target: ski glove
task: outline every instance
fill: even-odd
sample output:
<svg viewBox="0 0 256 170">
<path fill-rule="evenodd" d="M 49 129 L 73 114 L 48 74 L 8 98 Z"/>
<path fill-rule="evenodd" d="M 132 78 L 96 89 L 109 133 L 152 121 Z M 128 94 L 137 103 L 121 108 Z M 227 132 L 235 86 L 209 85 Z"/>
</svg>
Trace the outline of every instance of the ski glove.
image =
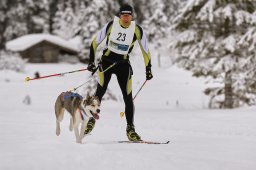
<svg viewBox="0 0 256 170">
<path fill-rule="evenodd" d="M 146 80 L 151 80 L 153 77 L 152 73 L 151 68 L 152 67 L 148 66 L 146 68 Z"/>
<path fill-rule="evenodd" d="M 88 64 L 87 69 L 89 71 L 93 73 L 97 70 L 97 69 L 94 63 L 92 62 Z"/>
</svg>

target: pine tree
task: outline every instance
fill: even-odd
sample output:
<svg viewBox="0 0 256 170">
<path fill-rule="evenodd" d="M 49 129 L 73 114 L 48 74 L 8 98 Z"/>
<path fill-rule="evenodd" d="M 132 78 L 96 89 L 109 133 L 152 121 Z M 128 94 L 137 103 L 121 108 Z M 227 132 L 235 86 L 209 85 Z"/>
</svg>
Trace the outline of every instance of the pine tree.
<svg viewBox="0 0 256 170">
<path fill-rule="evenodd" d="M 250 23 L 248 28 L 246 32 L 243 34 L 238 43 L 238 48 L 240 48 L 242 54 L 245 58 L 242 64 L 241 62 L 240 64 L 244 71 L 237 75 L 237 76 L 233 78 L 236 79 L 234 86 L 235 95 L 237 95 L 234 97 L 238 98 L 243 101 L 243 103 L 251 104 L 255 104 L 256 102 L 256 49 L 255 51 L 256 44 L 256 10 L 251 16 L 251 18 L 249 14 L 249 16 L 245 13 L 241 12 L 236 15 L 240 18 L 237 22 L 238 23 L 243 23 L 245 19 L 247 23 Z"/>
<path fill-rule="evenodd" d="M 4 43 L 5 41 L 4 36 L 3 34 L 6 26 L 5 25 L 7 24 L 5 24 L 7 20 L 6 17 L 7 19 L 6 13 L 8 9 L 7 6 L 7 0 L 2 0 L 4 1 L 0 1 L 0 49 L 4 48 Z"/>
<path fill-rule="evenodd" d="M 148 36 L 148 38 L 150 42 L 159 40 L 164 37 L 165 37 L 167 33 L 166 30 L 168 27 L 168 22 L 166 14 L 163 12 L 164 8 L 164 6 L 163 1 L 159 0 L 161 1 L 152 1 L 151 8 L 152 13 L 151 17 L 148 17 L 143 23 L 144 26 Z"/>
<path fill-rule="evenodd" d="M 28 0 L 20 0 L 16 1 L 12 0 L 2 0 L 0 3 L 0 41 L 0 48 L 3 48 L 6 41 L 16 38 L 25 34 L 47 32 L 48 30 L 49 24 L 48 19 L 49 21 L 49 16 L 48 14 L 49 8 L 48 0 L 40 0 L 36 1 Z"/>
<path fill-rule="evenodd" d="M 25 68 L 26 61 L 23 59 L 22 59 L 20 55 L 16 53 L 8 52 L 4 51 L 0 51 L 0 70 L 12 70 L 18 72 L 24 72 Z"/>
<path fill-rule="evenodd" d="M 83 49 L 81 54 L 80 55 L 81 60 L 85 62 L 89 58 L 89 54 L 91 42 L 94 34 L 96 33 L 100 26 L 99 25 L 98 17 L 97 16 L 97 12 L 99 12 L 97 9 L 97 4 L 96 6 L 95 1 L 90 1 L 91 0 L 87 1 L 87 7 L 85 3 L 80 10 L 79 17 L 80 29 L 79 33 L 82 38 L 84 48 Z"/>
<path fill-rule="evenodd" d="M 58 10 L 55 15 L 53 27 L 53 33 L 67 40 L 73 38 L 77 30 L 79 22 L 78 23 L 78 19 L 72 7 L 71 0 L 67 1 L 64 5 L 63 3 L 58 4 Z"/>
<path fill-rule="evenodd" d="M 26 5 L 25 0 L 19 0 L 18 2 L 14 1 L 7 1 L 7 7 L 8 11 L 6 11 L 6 15 L 5 28 L 3 35 L 5 41 L 9 41 L 10 40 L 26 34 L 28 33 L 28 28 L 27 21 L 29 18 L 29 11 Z"/>
<path fill-rule="evenodd" d="M 157 55 L 154 57 L 158 57 L 158 64 L 160 68 L 161 64 L 160 58 L 162 50 L 161 47 L 165 47 L 166 39 L 168 33 L 167 29 L 169 28 L 170 24 L 168 20 L 168 18 L 165 12 L 164 13 L 165 7 L 165 5 L 163 0 L 156 1 L 150 0 L 147 3 L 147 8 L 144 9 L 144 16 L 145 18 L 143 22 L 142 21 L 142 26 L 144 29 L 148 39 L 148 41 L 152 43 L 154 47 L 155 48 L 150 51 L 154 50 L 155 51 L 154 55 Z"/>
<path fill-rule="evenodd" d="M 48 15 L 49 13 L 49 18 L 48 22 L 49 24 L 49 28 L 48 32 L 52 34 L 53 34 L 54 28 L 54 22 L 55 16 L 58 10 L 58 3 L 59 5 L 61 0 L 48 0 L 48 5 L 49 11 Z"/>
<path fill-rule="evenodd" d="M 255 52 L 247 48 L 240 48 L 244 46 L 243 41 L 244 39 L 249 44 L 245 47 L 249 47 L 255 45 L 250 30 L 255 27 L 255 17 L 256 1 L 248 0 L 190 0 L 179 16 L 175 20 L 175 29 L 177 32 L 177 40 L 173 46 L 175 47 L 176 53 L 174 60 L 177 64 L 194 73 L 194 76 L 204 76 L 209 78 L 209 82 L 214 86 L 206 89 L 205 93 L 211 97 L 210 105 L 218 104 L 221 107 L 230 108 L 243 104 L 241 103 L 255 104 L 255 94 L 247 83 L 246 78 L 248 78 L 252 81 L 249 85 L 254 86 L 256 81 L 253 81 L 248 72 L 252 69 L 251 65 L 255 65 Z M 251 39 L 247 41 L 247 34 Z"/>
<path fill-rule="evenodd" d="M 36 33 L 49 32 L 49 16 L 50 18 L 49 11 L 49 1 L 47 0 L 39 0 L 35 1 L 31 0 L 26 0 L 26 4 L 29 11 L 27 19 L 28 31 L 30 33 Z"/>
<path fill-rule="evenodd" d="M 118 16 L 119 8 L 120 7 L 119 3 L 115 2 L 117 1 L 109 0 L 105 0 L 106 7 L 104 11 L 103 12 L 103 16 L 101 17 L 104 17 L 100 20 L 102 21 L 101 26 L 102 26 L 106 23 L 112 20 L 113 20 L 114 16 L 114 15 Z"/>
<path fill-rule="evenodd" d="M 102 26 L 103 27 L 108 21 L 112 20 L 115 12 L 114 9 L 108 9 L 108 7 L 112 5 L 114 6 L 118 6 L 112 1 L 108 0 L 104 1 L 98 0 L 87 0 L 81 7 L 80 11 L 78 14 L 80 29 L 79 28 L 79 33 L 83 40 L 83 43 L 84 47 L 80 57 L 83 62 L 87 61 L 89 57 L 90 46 L 93 38 Z"/>
</svg>

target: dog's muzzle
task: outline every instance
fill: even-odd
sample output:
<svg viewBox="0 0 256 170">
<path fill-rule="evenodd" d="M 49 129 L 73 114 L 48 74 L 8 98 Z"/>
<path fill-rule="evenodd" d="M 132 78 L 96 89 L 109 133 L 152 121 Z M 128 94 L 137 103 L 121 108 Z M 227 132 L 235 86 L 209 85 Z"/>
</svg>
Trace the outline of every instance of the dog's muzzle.
<svg viewBox="0 0 256 170">
<path fill-rule="evenodd" d="M 91 116 L 92 114 L 93 118 L 98 120 L 99 119 L 99 115 L 98 114 L 100 111 L 100 109 L 95 110 L 97 111 L 97 113 L 93 113 L 90 109 Z"/>
</svg>

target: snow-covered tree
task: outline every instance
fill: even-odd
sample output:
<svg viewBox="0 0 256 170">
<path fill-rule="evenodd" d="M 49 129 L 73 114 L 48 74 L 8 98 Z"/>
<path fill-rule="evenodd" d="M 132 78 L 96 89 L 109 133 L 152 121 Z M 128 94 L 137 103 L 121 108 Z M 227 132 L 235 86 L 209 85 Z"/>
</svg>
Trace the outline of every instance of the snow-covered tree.
<svg viewBox="0 0 256 170">
<path fill-rule="evenodd" d="M 142 9 L 144 18 L 142 22 L 142 27 L 144 28 L 147 35 L 150 43 L 153 44 L 153 49 L 150 50 L 155 52 L 151 54 L 153 54 L 157 56 L 153 56 L 158 58 L 158 62 L 159 68 L 161 65 L 161 60 L 162 60 L 168 57 L 162 55 L 163 51 L 167 51 L 165 53 L 168 51 L 166 47 L 169 37 L 170 32 L 169 29 L 171 25 L 173 19 L 177 13 L 178 11 L 178 7 L 180 6 L 181 2 L 177 0 L 172 1 L 166 0 L 160 0 L 158 1 L 150 0 L 143 2 L 146 4 L 141 7 L 141 8 Z"/>
<path fill-rule="evenodd" d="M 68 1 L 66 1 L 64 5 L 63 3 L 58 4 L 58 9 L 55 15 L 53 27 L 53 33 L 67 40 L 73 38 L 78 28 L 78 21 L 79 21 L 72 7 L 71 0 Z"/>
<path fill-rule="evenodd" d="M 166 30 L 168 27 L 168 19 L 165 13 L 164 12 L 164 5 L 163 1 L 159 0 L 160 1 L 152 1 L 151 7 L 152 13 L 151 15 L 147 17 L 148 18 L 144 20 L 143 25 L 147 33 L 149 41 L 151 42 L 154 41 L 154 42 L 159 40 L 167 35 L 168 32 Z M 149 2 L 151 2 L 150 0 Z"/>
<path fill-rule="evenodd" d="M 80 29 L 79 33 L 82 38 L 83 44 L 83 49 L 81 55 L 80 53 L 80 58 L 85 61 L 89 58 L 89 54 L 91 42 L 92 39 L 94 34 L 96 33 L 100 26 L 99 23 L 97 15 L 100 11 L 98 11 L 97 4 L 96 6 L 95 1 L 90 1 L 90 0 L 86 3 L 88 4 L 83 4 L 81 7 L 80 12 L 78 15 L 79 17 Z M 101 6 L 100 4 L 99 8 Z M 87 5 L 89 6 L 86 6 Z"/>
<path fill-rule="evenodd" d="M 26 61 L 22 59 L 20 55 L 16 53 L 8 52 L 4 51 L 0 51 L 0 70 L 12 70 L 18 72 L 23 72 L 25 68 Z"/>
<path fill-rule="evenodd" d="M 176 55 L 174 58 L 174 62 L 188 70 L 192 71 L 195 76 L 206 76 L 209 80 L 211 86 L 205 90 L 206 94 L 211 96 L 212 101 L 211 105 L 218 103 L 220 107 L 231 108 L 240 105 L 244 103 L 249 104 L 256 104 L 255 84 L 256 82 L 254 77 L 252 77 L 255 66 L 255 49 L 251 50 L 255 47 L 255 28 L 256 24 L 255 19 L 256 0 L 189 0 L 186 6 L 180 14 L 175 20 L 175 29 L 177 33 L 176 37 L 177 37 L 176 41 L 173 45 L 176 51 Z"/>
<path fill-rule="evenodd" d="M 167 17 L 168 20 L 171 24 L 173 20 L 177 15 L 180 9 L 182 9 L 187 1 L 188 0 L 162 0 L 164 5 L 163 10 L 163 11 Z"/>
<path fill-rule="evenodd" d="M 35 1 L 29 0 L 20 0 L 16 1 L 10 0 L 2 0 L 0 3 L 0 48 L 4 47 L 5 42 L 25 34 L 32 33 L 48 32 L 49 23 L 48 21 L 49 19 L 49 13 L 48 15 L 49 7 L 48 0 L 39 0 Z"/>
<path fill-rule="evenodd" d="M 5 41 L 11 40 L 12 39 L 23 35 L 28 33 L 27 19 L 29 11 L 26 5 L 25 0 L 21 0 L 17 2 L 15 1 L 7 1 L 7 6 L 8 10 L 5 15 L 6 15 L 5 29 L 3 34 Z"/>
<path fill-rule="evenodd" d="M 112 20 L 115 12 L 113 8 L 113 11 L 107 8 L 114 3 L 113 2 L 109 0 L 104 1 L 100 0 L 87 0 L 81 7 L 80 11 L 78 14 L 80 29 L 79 28 L 79 33 L 83 40 L 83 43 L 84 47 L 82 52 L 80 56 L 81 56 L 82 61 L 86 61 L 89 57 L 90 46 L 91 44 L 92 39 L 102 26 L 103 27 L 108 21 Z"/>
<path fill-rule="evenodd" d="M 247 30 L 242 36 L 238 42 L 238 46 L 241 50 L 241 56 L 245 56 L 243 63 L 240 63 L 243 70 L 239 75 L 232 77 L 236 80 L 234 84 L 235 89 L 234 89 L 236 97 L 239 98 L 246 103 L 251 104 L 255 104 L 256 102 L 256 49 L 255 51 L 256 44 L 256 11 L 251 15 L 247 15 L 247 13 L 242 13 L 238 14 L 238 18 L 239 16 L 241 20 L 238 20 L 238 22 L 244 22 L 244 19 L 248 21 L 245 21 L 251 23 L 248 28 Z M 254 10 L 255 10 L 256 5 L 255 3 Z"/>
<path fill-rule="evenodd" d="M 5 42 L 4 37 L 4 35 L 3 35 L 5 28 L 6 17 L 6 13 L 8 9 L 7 8 L 7 0 L 3 0 L 1 1 L 0 2 L 0 49 L 4 47 L 4 40 Z"/>
<path fill-rule="evenodd" d="M 28 15 L 29 15 L 27 20 L 28 26 L 28 32 L 30 33 L 34 33 L 49 32 L 49 16 L 50 18 L 49 11 L 49 1 L 47 0 L 39 0 L 35 1 L 31 0 L 26 0 L 26 5 L 29 11 Z"/>
<path fill-rule="evenodd" d="M 103 23 L 100 25 L 102 26 L 102 24 L 104 25 L 105 23 L 113 19 L 114 15 L 117 15 L 119 11 L 119 7 L 120 7 L 119 3 L 116 2 L 118 1 L 109 0 L 105 0 L 106 7 L 104 11 L 103 12 L 103 18 L 101 19 Z"/>
</svg>

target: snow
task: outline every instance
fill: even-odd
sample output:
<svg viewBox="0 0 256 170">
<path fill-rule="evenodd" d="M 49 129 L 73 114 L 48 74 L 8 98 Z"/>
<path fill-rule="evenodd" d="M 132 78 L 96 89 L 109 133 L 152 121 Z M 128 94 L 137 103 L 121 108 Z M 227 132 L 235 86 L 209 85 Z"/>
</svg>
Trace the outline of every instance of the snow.
<svg viewBox="0 0 256 170">
<path fill-rule="evenodd" d="M 0 72 L 0 85 L 2 98 L 0 116 L 0 132 L 1 136 L 0 145 L 0 169 L 18 169 L 22 170 L 31 169 L 42 170 L 46 169 L 77 170 L 92 169 L 97 170 L 111 170 L 120 169 L 124 170 L 137 169 L 153 170 L 157 169 L 166 170 L 229 170 L 254 170 L 256 166 L 256 140 L 255 107 L 226 110 L 207 110 L 208 98 L 203 95 L 204 83 L 202 79 L 191 78 L 191 73 L 182 70 L 174 66 L 170 68 L 156 68 L 156 60 L 152 60 L 154 78 L 145 85 L 135 101 L 136 112 L 135 119 L 136 130 L 145 140 L 160 141 L 171 140 L 169 145 L 123 144 L 119 144 L 115 141 L 127 140 L 125 131 L 126 121 L 120 118 L 119 113 L 124 110 L 121 93 L 114 75 L 108 87 L 118 96 L 119 101 L 102 101 L 100 120 L 98 120 L 96 126 L 91 135 L 86 137 L 82 144 L 75 143 L 74 133 L 68 131 L 69 117 L 66 113 L 61 126 L 61 133 L 58 138 L 55 134 L 55 118 L 53 106 L 58 94 L 77 86 L 86 81 L 89 76 L 89 72 L 81 72 L 62 77 L 54 77 L 25 83 L 23 79 L 27 76 L 33 76 L 34 72 L 39 71 L 42 76 L 50 74 L 64 72 L 86 67 L 81 64 L 28 64 L 25 73 L 17 73 L 5 70 Z M 137 92 L 145 77 L 142 57 L 136 56 L 131 58 L 134 71 L 133 84 L 133 93 Z M 27 105 L 22 102 L 28 94 L 31 100 L 31 104 Z M 83 95 L 83 87 L 78 92 Z"/>
<path fill-rule="evenodd" d="M 232 11 L 232 7 L 229 5 L 227 5 L 223 10 L 224 14 L 224 18 L 230 18 L 228 19 L 232 20 L 232 14 L 233 16 Z"/>
<path fill-rule="evenodd" d="M 232 53 L 234 53 L 234 52 L 236 49 L 236 40 L 235 35 L 231 35 L 229 36 L 225 39 L 223 41 L 223 45 L 225 48 L 226 49 Z"/>
<path fill-rule="evenodd" d="M 68 41 L 68 42 L 73 44 L 77 47 L 79 48 L 77 49 L 82 49 L 83 48 L 82 41 L 82 37 L 80 36 L 75 36 L 75 37 L 69 40 Z"/>
<path fill-rule="evenodd" d="M 216 4 L 215 0 L 209 0 L 202 8 L 200 12 L 197 15 L 197 17 L 201 19 L 201 20 L 205 20 L 210 22 L 211 24 L 213 21 L 213 17 L 214 19 L 213 12 L 214 7 L 215 9 Z"/>
<path fill-rule="evenodd" d="M 23 51 L 43 41 L 47 41 L 67 49 L 74 51 L 79 52 L 79 48 L 76 43 L 73 43 L 65 40 L 57 36 L 52 35 L 48 34 L 28 34 L 30 35 L 25 35 L 18 38 L 10 41 L 6 43 L 6 48 L 7 50 L 16 51 Z"/>
</svg>

